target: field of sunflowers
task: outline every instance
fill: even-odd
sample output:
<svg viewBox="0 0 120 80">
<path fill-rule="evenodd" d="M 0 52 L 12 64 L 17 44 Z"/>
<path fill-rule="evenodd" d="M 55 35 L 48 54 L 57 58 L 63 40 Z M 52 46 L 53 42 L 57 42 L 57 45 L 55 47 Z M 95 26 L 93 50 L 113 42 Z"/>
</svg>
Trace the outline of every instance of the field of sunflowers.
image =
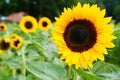
<svg viewBox="0 0 120 80">
<path fill-rule="evenodd" d="M 64 8 L 63 9 L 63 10 L 58 17 L 55 17 L 55 21 L 53 21 L 48 17 L 44 16 L 37 19 L 31 15 L 27 15 L 23 16 L 19 23 L 15 22 L 9 22 L 1 21 L 0 24 L 0 80 L 120 80 L 120 26 L 120 22 L 113 19 L 112 20 L 112 16 L 106 16 L 106 9 L 102 9 L 96 4 L 92 4 L 92 5 L 88 3 L 82 5 L 79 1 L 78 3 L 71 8 L 72 7 Z"/>
</svg>

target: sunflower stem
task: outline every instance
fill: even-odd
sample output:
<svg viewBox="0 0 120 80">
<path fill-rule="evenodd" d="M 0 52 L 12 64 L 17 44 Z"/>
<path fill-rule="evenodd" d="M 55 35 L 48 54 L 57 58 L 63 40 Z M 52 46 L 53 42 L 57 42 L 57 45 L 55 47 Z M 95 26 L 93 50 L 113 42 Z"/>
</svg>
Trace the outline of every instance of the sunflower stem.
<svg viewBox="0 0 120 80">
<path fill-rule="evenodd" d="M 91 68 L 88 67 L 88 71 L 91 73 L 93 73 L 91 69 Z"/>
<path fill-rule="evenodd" d="M 73 72 L 72 76 L 73 75 L 72 79 L 75 80 L 79 80 L 78 76 L 78 72 L 77 74 L 75 67 L 72 67 L 72 74 Z"/>
<path fill-rule="evenodd" d="M 73 80 L 77 80 L 77 73 L 74 69 L 74 75 Z"/>
<path fill-rule="evenodd" d="M 12 71 L 13 77 L 15 77 L 16 73 L 16 69 L 13 68 Z"/>
<path fill-rule="evenodd" d="M 44 51 L 48 52 L 46 53 L 48 54 L 43 53 L 45 54 L 42 53 L 43 56 L 50 61 L 52 60 L 53 56 L 48 50 L 36 41 L 32 40 L 31 40 L 33 44 L 35 44 L 38 49 Z"/>
<path fill-rule="evenodd" d="M 25 54 L 24 53 L 25 47 L 22 47 L 22 64 L 23 70 L 22 68 L 22 73 L 24 77 L 24 80 L 26 80 L 26 64 L 25 60 L 26 62 L 25 58 Z"/>
</svg>

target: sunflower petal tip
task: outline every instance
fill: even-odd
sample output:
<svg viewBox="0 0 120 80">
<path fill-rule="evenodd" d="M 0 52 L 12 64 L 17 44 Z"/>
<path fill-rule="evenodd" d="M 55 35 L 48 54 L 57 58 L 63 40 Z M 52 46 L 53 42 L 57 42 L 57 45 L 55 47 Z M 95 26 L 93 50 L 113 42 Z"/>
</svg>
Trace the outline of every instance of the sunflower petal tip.
<svg viewBox="0 0 120 80">
<path fill-rule="evenodd" d="M 115 38 L 113 39 L 115 39 L 119 38 L 115 36 Z"/>
<path fill-rule="evenodd" d="M 75 65 L 75 66 L 76 71 L 79 67 L 78 65 Z"/>
<path fill-rule="evenodd" d="M 101 10 L 102 15 L 105 16 L 106 10 L 107 9 L 102 9 L 104 10 Z"/>
<path fill-rule="evenodd" d="M 67 10 L 64 6 L 64 12 Z"/>
<path fill-rule="evenodd" d="M 77 6 L 81 6 L 81 3 L 79 2 L 78 1 Z"/>
<path fill-rule="evenodd" d="M 58 20 L 58 17 L 55 17 L 55 20 Z"/>
</svg>

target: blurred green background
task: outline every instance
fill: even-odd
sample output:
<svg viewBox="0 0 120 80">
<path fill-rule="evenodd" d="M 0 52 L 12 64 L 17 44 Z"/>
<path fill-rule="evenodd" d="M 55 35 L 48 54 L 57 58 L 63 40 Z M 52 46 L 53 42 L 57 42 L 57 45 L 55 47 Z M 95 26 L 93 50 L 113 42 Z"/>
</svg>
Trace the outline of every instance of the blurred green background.
<svg viewBox="0 0 120 80">
<path fill-rule="evenodd" d="M 113 16 L 113 20 L 114 18 L 117 22 L 118 21 L 120 20 L 120 0 L 4 0 L 0 0 L 0 15 L 5 16 L 6 16 L 12 13 L 16 12 L 23 11 L 29 14 L 29 15 L 33 16 L 37 18 L 41 16 L 45 16 L 49 17 L 52 21 L 54 21 L 54 17 L 59 15 L 60 13 L 61 12 L 62 12 L 64 7 L 73 7 L 73 5 L 74 5 L 78 4 L 76 3 L 80 1 L 82 4 L 85 3 L 95 4 L 96 3 L 102 8 L 106 8 L 107 12 L 107 15 L 105 16 Z"/>
</svg>

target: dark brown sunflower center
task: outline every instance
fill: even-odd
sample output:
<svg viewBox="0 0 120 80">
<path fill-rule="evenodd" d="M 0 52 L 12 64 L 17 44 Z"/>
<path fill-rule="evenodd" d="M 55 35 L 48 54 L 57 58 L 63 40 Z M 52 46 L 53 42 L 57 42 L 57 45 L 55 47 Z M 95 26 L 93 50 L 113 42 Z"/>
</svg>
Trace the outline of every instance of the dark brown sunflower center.
<svg viewBox="0 0 120 80">
<path fill-rule="evenodd" d="M 4 27 L 5 26 L 0 26 L 0 30 L 1 28 L 3 31 Z"/>
<path fill-rule="evenodd" d="M 44 28 L 45 27 L 49 24 L 48 23 L 44 21 L 42 24 Z"/>
<path fill-rule="evenodd" d="M 17 47 L 20 42 L 21 41 L 17 40 L 14 42 L 14 46 L 16 46 Z"/>
<path fill-rule="evenodd" d="M 31 29 L 33 27 L 32 22 L 28 21 L 26 23 L 25 21 L 25 26 L 27 29 Z"/>
<path fill-rule="evenodd" d="M 89 35 L 88 34 L 87 30 L 85 28 L 78 25 L 74 26 L 72 26 L 68 33 L 67 40 L 69 40 L 69 43 L 72 45 L 77 46 L 81 45 L 85 43 Z"/>
<path fill-rule="evenodd" d="M 96 36 L 97 36 L 95 27 L 94 26 L 90 21 L 86 20 L 75 20 L 71 22 L 67 25 L 67 26 L 63 35 L 65 41 L 69 49 L 70 49 L 75 52 L 82 52 L 87 50 L 93 47 L 93 46 L 96 42 Z"/>
<path fill-rule="evenodd" d="M 0 49 L 5 50 L 6 50 L 10 47 L 10 43 L 9 42 L 5 42 L 3 39 L 0 43 Z"/>
</svg>

